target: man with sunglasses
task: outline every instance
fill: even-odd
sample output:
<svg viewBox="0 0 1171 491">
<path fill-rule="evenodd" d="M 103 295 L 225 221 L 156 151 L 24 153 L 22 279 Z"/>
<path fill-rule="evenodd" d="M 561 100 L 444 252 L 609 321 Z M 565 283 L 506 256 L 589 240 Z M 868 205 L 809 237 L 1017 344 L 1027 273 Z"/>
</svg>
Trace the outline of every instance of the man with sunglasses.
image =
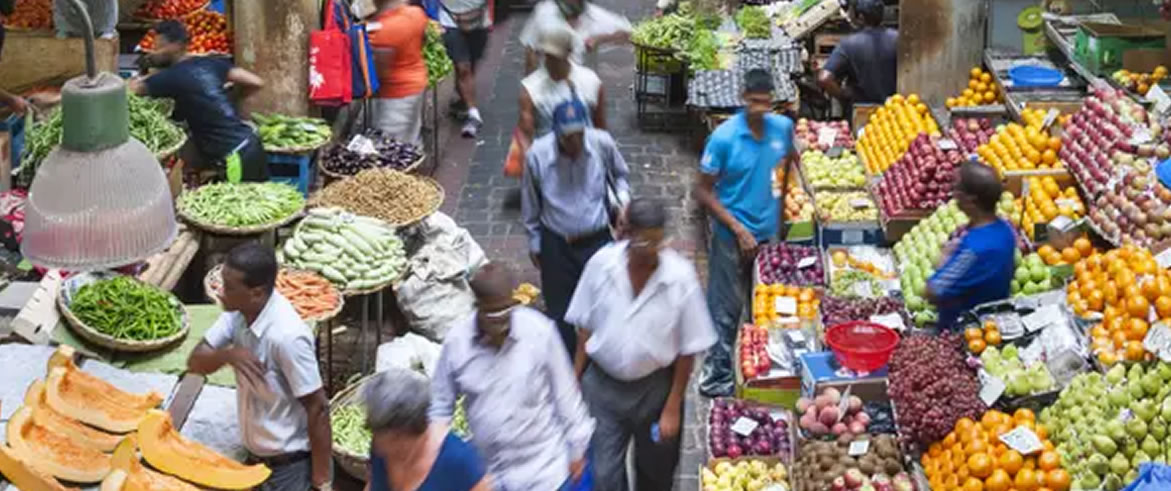
<svg viewBox="0 0 1171 491">
<path fill-rule="evenodd" d="M 450 421 L 457 397 L 463 394 L 469 430 L 474 436 L 472 441 L 486 460 L 497 491 L 566 490 L 581 477 L 585 467 L 586 453 L 595 424 L 582 400 L 570 361 L 563 348 L 553 322 L 538 312 L 520 305 L 511 296 L 516 281 L 511 273 L 496 263 L 489 263 L 480 269 L 469 285 L 476 297 L 477 311 L 447 332 L 432 381 L 432 402 L 428 415 L 437 422 Z"/>
<path fill-rule="evenodd" d="M 777 238 L 780 206 L 772 191 L 773 171 L 781 165 L 795 165 L 797 154 L 793 144 L 794 126 L 790 118 L 773 113 L 773 81 L 770 72 L 755 68 L 745 73 L 743 97 L 745 108 L 715 129 L 709 138 L 700 164 L 695 189 L 696 198 L 706 210 L 712 221 L 707 301 L 719 339 L 705 357 L 699 391 L 709 397 L 733 395 L 733 383 L 731 350 L 740 320 L 746 309 L 751 278 L 750 269 L 759 244 Z"/>
<path fill-rule="evenodd" d="M 626 457 L 629 440 L 634 439 L 637 490 L 670 490 L 679 456 L 684 396 L 692 371 L 695 355 L 709 349 L 717 340 L 704 300 L 702 287 L 691 261 L 665 245 L 666 211 L 663 203 L 645 199 L 634 199 L 626 210 L 629 240 L 614 243 L 600 250 L 587 265 L 565 318 L 579 329 L 575 367 L 585 398 L 598 424 L 591 444 L 597 489 L 614 491 L 626 489 Z"/>
</svg>

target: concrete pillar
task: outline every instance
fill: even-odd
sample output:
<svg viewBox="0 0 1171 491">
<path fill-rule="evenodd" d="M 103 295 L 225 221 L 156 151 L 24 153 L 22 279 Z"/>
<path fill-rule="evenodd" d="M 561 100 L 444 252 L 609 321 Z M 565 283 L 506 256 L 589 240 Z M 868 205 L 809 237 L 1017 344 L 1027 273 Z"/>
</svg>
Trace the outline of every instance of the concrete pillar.
<svg viewBox="0 0 1171 491">
<path fill-rule="evenodd" d="M 320 28 L 320 13 L 319 0 L 241 0 L 232 2 L 231 19 L 233 31 L 236 64 L 257 74 L 265 80 L 266 87 L 247 101 L 247 109 L 265 112 L 275 112 L 300 116 L 307 115 L 310 109 L 308 98 L 308 34 Z"/>
</svg>

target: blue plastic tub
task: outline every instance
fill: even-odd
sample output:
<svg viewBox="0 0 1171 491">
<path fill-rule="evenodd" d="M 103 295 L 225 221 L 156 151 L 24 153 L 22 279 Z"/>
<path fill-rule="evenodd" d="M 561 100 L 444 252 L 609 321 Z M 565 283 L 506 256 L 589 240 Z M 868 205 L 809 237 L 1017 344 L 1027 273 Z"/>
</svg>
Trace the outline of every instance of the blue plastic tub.
<svg viewBox="0 0 1171 491">
<path fill-rule="evenodd" d="M 1045 87 L 1056 86 L 1064 79 L 1064 75 L 1060 71 L 1050 68 L 1033 65 L 1022 65 L 1009 69 L 1008 74 L 1015 87 Z"/>
</svg>

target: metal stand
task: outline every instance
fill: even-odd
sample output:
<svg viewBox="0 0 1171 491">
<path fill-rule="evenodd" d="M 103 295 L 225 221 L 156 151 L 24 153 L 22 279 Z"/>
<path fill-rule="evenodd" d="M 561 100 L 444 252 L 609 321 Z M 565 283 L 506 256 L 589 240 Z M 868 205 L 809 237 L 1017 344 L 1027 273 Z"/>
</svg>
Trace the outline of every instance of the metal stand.
<svg viewBox="0 0 1171 491">
<path fill-rule="evenodd" d="M 640 128 L 660 131 L 687 128 L 688 112 L 685 107 L 687 95 L 687 79 L 688 67 L 686 63 L 677 59 L 672 51 L 657 48 L 635 45 L 637 62 L 634 92 L 637 118 Z"/>
</svg>

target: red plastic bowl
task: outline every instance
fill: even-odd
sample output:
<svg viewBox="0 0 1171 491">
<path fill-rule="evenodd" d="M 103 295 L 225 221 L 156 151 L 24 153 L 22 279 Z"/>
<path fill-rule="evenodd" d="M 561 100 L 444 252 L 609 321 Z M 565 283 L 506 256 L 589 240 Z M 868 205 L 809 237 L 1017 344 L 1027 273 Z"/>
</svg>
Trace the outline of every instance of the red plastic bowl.
<svg viewBox="0 0 1171 491">
<path fill-rule="evenodd" d="M 849 369 L 862 372 L 874 371 L 886 365 L 899 340 L 899 336 L 894 330 L 876 323 L 861 321 L 854 321 L 833 326 L 826 331 L 826 341 L 840 364 Z"/>
</svg>

